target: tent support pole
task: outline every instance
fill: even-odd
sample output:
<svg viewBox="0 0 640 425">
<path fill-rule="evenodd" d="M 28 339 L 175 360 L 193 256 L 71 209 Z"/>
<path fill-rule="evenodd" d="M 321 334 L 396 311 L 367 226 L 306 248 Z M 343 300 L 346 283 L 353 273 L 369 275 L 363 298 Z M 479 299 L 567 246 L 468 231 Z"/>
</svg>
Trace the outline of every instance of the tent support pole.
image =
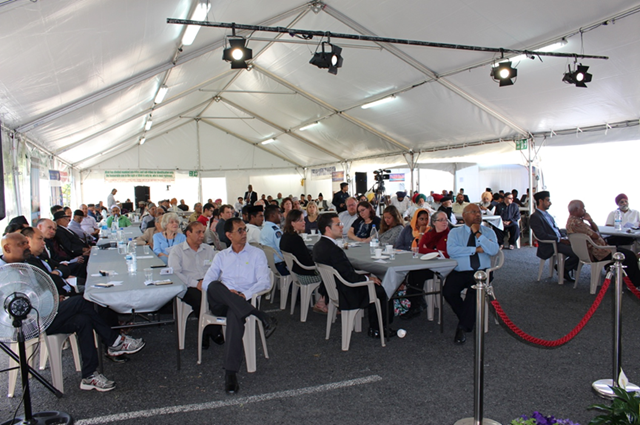
<svg viewBox="0 0 640 425">
<path fill-rule="evenodd" d="M 533 137 L 530 137 L 528 141 L 528 161 L 529 183 L 529 195 L 528 199 L 529 219 L 533 212 L 534 205 L 533 190 L 533 160 L 532 155 L 533 151 L 533 147 L 532 145 L 534 141 Z M 533 248 L 533 234 L 530 224 L 529 227 L 529 245 Z"/>
<path fill-rule="evenodd" d="M 201 172 L 202 168 L 201 163 L 201 151 L 200 128 L 200 119 L 196 119 L 197 143 L 197 147 L 198 169 L 198 200 L 203 201 L 202 183 L 202 179 Z"/>
</svg>

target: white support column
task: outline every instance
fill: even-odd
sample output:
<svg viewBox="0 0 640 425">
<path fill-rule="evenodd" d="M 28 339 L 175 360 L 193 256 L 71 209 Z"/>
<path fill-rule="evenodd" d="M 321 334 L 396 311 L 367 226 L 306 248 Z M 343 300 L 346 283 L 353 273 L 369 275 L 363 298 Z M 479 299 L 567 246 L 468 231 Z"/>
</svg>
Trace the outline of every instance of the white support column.
<svg viewBox="0 0 640 425">
<path fill-rule="evenodd" d="M 203 202 L 202 179 L 201 172 L 202 174 L 201 157 L 201 153 L 200 128 L 199 126 L 200 120 L 196 118 L 197 142 L 197 147 L 198 169 L 198 202 Z"/>
</svg>

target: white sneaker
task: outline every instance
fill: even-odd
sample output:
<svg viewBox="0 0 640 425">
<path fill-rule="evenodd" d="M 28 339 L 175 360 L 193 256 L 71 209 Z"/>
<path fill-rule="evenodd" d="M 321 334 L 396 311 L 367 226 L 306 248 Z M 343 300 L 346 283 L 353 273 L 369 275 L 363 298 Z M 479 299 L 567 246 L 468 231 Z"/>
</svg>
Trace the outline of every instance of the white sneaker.
<svg viewBox="0 0 640 425">
<path fill-rule="evenodd" d="M 116 347 L 112 346 L 108 348 L 108 354 L 111 356 L 119 356 L 125 354 L 131 354 L 135 353 L 139 351 L 145 346 L 145 342 L 141 339 L 135 339 L 125 335 L 120 337 L 120 343 Z"/>
<path fill-rule="evenodd" d="M 107 379 L 105 376 L 96 371 L 92 375 L 87 378 L 82 379 L 80 385 L 80 389 L 85 390 L 90 390 L 94 389 L 98 391 L 103 392 L 109 391 L 115 389 L 115 382 Z"/>
</svg>

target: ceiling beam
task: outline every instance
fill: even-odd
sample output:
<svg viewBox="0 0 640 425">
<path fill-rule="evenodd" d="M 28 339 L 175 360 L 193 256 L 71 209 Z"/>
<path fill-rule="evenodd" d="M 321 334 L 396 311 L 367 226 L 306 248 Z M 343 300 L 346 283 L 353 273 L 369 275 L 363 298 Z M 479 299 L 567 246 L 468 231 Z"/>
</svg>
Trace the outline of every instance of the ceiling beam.
<svg viewBox="0 0 640 425">
<path fill-rule="evenodd" d="M 265 118 L 251 111 L 246 109 L 239 105 L 223 97 L 220 99 L 227 104 L 241 111 L 254 117 L 260 121 L 276 129 L 282 133 L 290 136 L 300 141 L 309 146 L 341 161 L 344 161 L 345 159 L 333 152 L 320 146 L 309 140 L 289 130 L 284 128 Z"/>
<path fill-rule="evenodd" d="M 387 43 L 376 43 L 393 55 L 429 77 L 435 80 L 444 87 L 452 91 L 462 98 L 466 100 L 485 112 L 519 133 L 524 135 L 528 135 L 528 131 L 483 103 L 452 83 L 441 77 L 431 69 L 395 46 Z M 322 10 L 340 22 L 348 26 L 359 33 L 373 35 L 373 32 L 369 30 L 350 18 L 328 5 L 326 5 Z"/>
<path fill-rule="evenodd" d="M 309 100 L 326 109 L 333 111 L 333 113 L 345 119 L 363 129 L 379 137 L 397 147 L 405 150 L 409 150 L 409 147 L 387 135 L 376 130 L 356 118 L 351 116 L 318 98 L 303 90 L 299 87 L 294 86 L 285 80 L 261 67 L 257 66 L 254 66 L 255 69 L 284 86 L 292 90 Z"/>
<path fill-rule="evenodd" d="M 41 125 L 45 124 L 108 96 L 128 88 L 134 85 L 147 80 L 167 71 L 177 66 L 181 65 L 224 46 L 224 38 L 201 48 L 185 54 L 170 62 L 158 66 L 129 78 L 104 89 L 98 91 L 52 111 L 39 118 L 21 125 L 15 129 L 16 132 L 23 133 L 27 132 Z M 309 6 L 307 3 L 300 5 L 264 21 L 262 24 L 267 25 L 276 23 L 291 16 L 296 15 L 307 10 Z"/>
<path fill-rule="evenodd" d="M 258 148 L 285 161 L 290 163 L 300 168 L 304 168 L 304 166 L 278 153 L 272 151 L 266 148 L 259 143 L 257 144 L 249 140 L 238 134 L 216 124 L 206 119 L 202 119 L 201 121 L 212 127 L 216 128 L 216 129 L 232 136 L 244 142 L 253 146 L 254 148 Z"/>
</svg>

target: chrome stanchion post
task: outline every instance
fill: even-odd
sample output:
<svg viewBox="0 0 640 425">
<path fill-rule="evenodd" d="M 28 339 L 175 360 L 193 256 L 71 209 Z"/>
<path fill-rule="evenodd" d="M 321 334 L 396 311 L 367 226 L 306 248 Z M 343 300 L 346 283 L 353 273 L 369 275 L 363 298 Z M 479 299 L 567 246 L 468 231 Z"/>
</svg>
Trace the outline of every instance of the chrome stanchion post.
<svg viewBox="0 0 640 425">
<path fill-rule="evenodd" d="M 623 278 L 623 268 L 622 263 L 625 258 L 623 253 L 617 252 L 612 256 L 615 262 L 613 267 L 615 276 L 613 297 L 614 295 L 613 340 L 613 379 L 603 379 L 593 382 L 592 387 L 602 398 L 612 398 L 616 395 L 611 388 L 620 386 L 621 359 L 622 355 L 621 344 L 621 311 Z M 629 392 L 640 392 L 640 387 L 631 383 L 624 383 L 624 389 Z M 607 277 L 611 277 L 611 271 L 608 272 Z"/>
<path fill-rule="evenodd" d="M 486 283 L 487 281 L 487 274 L 483 271 L 477 271 L 474 275 L 477 284 L 471 287 L 476 290 L 476 314 L 475 345 L 474 368 L 474 418 L 464 418 L 457 421 L 454 425 L 501 425 L 497 421 L 483 417 L 483 394 L 484 366 L 483 362 L 484 346 L 484 325 L 486 313 L 485 300 L 488 287 Z"/>
</svg>

